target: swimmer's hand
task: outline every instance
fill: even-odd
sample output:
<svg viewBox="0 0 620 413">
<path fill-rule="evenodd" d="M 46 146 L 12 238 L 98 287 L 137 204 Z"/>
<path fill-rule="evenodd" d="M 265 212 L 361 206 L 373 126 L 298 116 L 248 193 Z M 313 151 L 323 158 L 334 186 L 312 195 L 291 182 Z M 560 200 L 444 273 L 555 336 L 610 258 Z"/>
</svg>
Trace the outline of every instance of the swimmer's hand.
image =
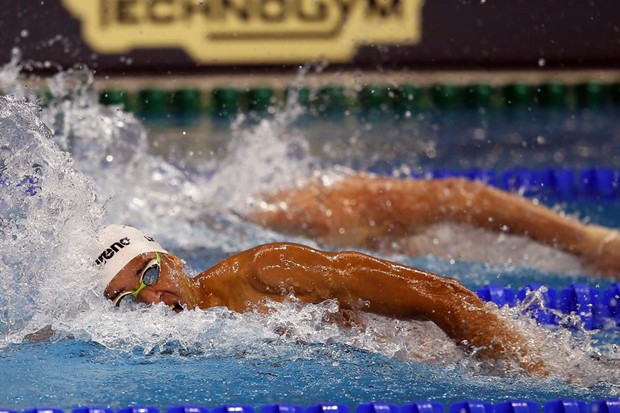
<svg viewBox="0 0 620 413">
<path fill-rule="evenodd" d="M 597 274 L 617 280 L 620 279 L 620 232 L 615 230 L 595 225 L 588 225 L 586 228 L 586 238 L 580 252 L 585 264 L 594 270 Z"/>
<path fill-rule="evenodd" d="M 502 359 L 510 363 L 515 362 L 528 373 L 536 376 L 547 377 L 550 373 L 548 368 L 534 342 L 529 341 L 518 331 L 503 320 L 491 309 L 486 306 L 481 308 L 471 309 L 463 316 L 462 321 L 466 321 L 466 327 L 462 333 L 468 337 L 460 342 L 484 358 L 496 360 Z"/>
<path fill-rule="evenodd" d="M 472 293 L 462 293 L 460 305 L 453 305 L 443 310 L 435 321 L 454 341 L 480 358 L 485 360 L 498 361 L 510 369 L 510 366 L 519 367 L 529 374 L 542 377 L 549 376 L 549 371 L 541 354 L 542 349 L 536 348 L 536 343 L 528 339 L 514 326 L 497 312 L 497 307 L 490 303 L 485 303 Z"/>
</svg>

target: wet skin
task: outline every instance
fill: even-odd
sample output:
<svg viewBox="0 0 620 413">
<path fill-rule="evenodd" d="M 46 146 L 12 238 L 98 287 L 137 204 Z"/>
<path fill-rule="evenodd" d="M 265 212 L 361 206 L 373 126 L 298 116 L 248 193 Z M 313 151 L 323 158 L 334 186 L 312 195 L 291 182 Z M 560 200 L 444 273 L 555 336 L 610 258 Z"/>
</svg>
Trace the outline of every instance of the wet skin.
<svg viewBox="0 0 620 413">
<path fill-rule="evenodd" d="M 443 222 L 463 223 L 488 230 L 526 236 L 533 240 L 577 256 L 594 275 L 620 279 L 620 233 L 615 230 L 594 225 L 586 225 L 518 195 L 499 190 L 481 183 L 458 178 L 440 179 L 401 179 L 359 174 L 342 178 L 333 182 L 312 181 L 304 186 L 267 195 L 246 218 L 251 221 L 286 234 L 304 235 L 332 248 L 361 248 L 380 251 L 389 250 L 385 246 L 398 245 L 398 252 L 412 256 L 430 253 L 422 250 L 411 250 L 403 238 L 420 232 L 430 225 Z"/>
<path fill-rule="evenodd" d="M 274 243 L 263 245 L 235 254 L 201 273 L 194 279 L 183 273 L 183 260 L 169 254 L 162 254 L 162 268 L 159 280 L 154 285 L 145 287 L 138 296 L 139 301 L 152 304 L 163 303 L 176 310 L 224 306 L 235 312 L 266 311 L 265 300 L 282 301 L 290 300 L 291 295 L 302 302 L 317 303 L 330 299 L 337 299 L 342 310 L 368 312 L 400 319 L 418 319 L 432 321 L 457 343 L 484 357 L 505 359 L 518 362 L 528 372 L 544 375 L 547 371 L 537 353 L 518 331 L 511 328 L 473 293 L 454 280 L 356 252 L 327 252 L 292 243 Z M 140 272 L 155 255 L 150 253 L 135 257 L 110 283 L 105 291 L 106 297 L 113 300 L 120 292 L 138 289 Z"/>
<path fill-rule="evenodd" d="M 192 279 L 184 273 L 182 259 L 168 254 L 162 254 L 162 272 L 158 282 L 143 289 L 137 299 L 145 303 L 163 303 L 176 310 L 225 306 L 234 311 L 268 311 L 265 300 L 284 301 L 293 296 L 302 302 L 319 303 L 328 299 L 337 299 L 342 309 L 353 313 L 363 311 L 400 319 L 421 319 L 433 321 L 453 340 L 483 356 L 517 361 L 526 371 L 544 375 L 547 371 L 536 350 L 520 333 L 511 328 L 473 293 L 454 280 L 355 252 L 327 252 L 292 243 L 273 243 L 259 246 L 232 256 L 213 266 Z M 312 182 L 301 188 L 287 190 L 267 196 L 256 211 L 248 215 L 249 220 L 285 233 L 304 234 L 332 247 L 358 247 L 381 250 L 385 242 L 414 234 L 429 225 L 440 222 L 459 222 L 495 231 L 519 234 L 578 256 L 598 274 L 619 278 L 620 262 L 616 253 L 620 248 L 620 236 L 616 230 L 581 223 L 516 195 L 463 179 L 425 180 L 403 180 L 365 175 L 353 175 L 332 183 Z M 155 254 L 143 254 L 130 262 L 111 282 L 104 293 L 112 300 L 121 292 L 137 290 L 139 283 L 139 275 Z M 425 251 L 400 251 L 417 255 Z"/>
</svg>

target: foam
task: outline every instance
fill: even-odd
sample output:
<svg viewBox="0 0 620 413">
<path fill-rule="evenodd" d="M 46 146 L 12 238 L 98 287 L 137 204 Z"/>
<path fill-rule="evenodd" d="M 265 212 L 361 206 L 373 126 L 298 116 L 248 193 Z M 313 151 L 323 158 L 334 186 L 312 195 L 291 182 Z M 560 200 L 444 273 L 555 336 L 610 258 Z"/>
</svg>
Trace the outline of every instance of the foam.
<svg viewBox="0 0 620 413">
<path fill-rule="evenodd" d="M 211 178 L 187 172 L 148 152 L 147 130 L 132 116 L 97 104 L 88 76 L 77 76 L 88 83 L 81 89 L 67 79 L 58 80 L 57 96 L 78 91 L 89 97 L 82 100 L 59 99 L 41 114 L 51 132 L 37 116 L 38 108 L 20 100 L 0 97 L 0 144 L 5 176 L 14 184 L 3 187 L 0 196 L 2 219 L 0 235 L 0 288 L 8 293 L 1 298 L 0 347 L 23 341 L 26 335 L 50 325 L 57 339 L 67 337 L 96 343 L 118 352 L 162 353 L 190 351 L 198 357 L 233 353 L 268 358 L 274 351 L 292 359 L 317 356 L 311 349 L 296 343 L 319 343 L 332 352 L 334 343 L 401 359 L 442 365 L 474 372 L 510 374 L 510 366 L 498 366 L 467 356 L 433 324 L 368 316 L 363 320 L 365 325 L 346 330 L 324 321 L 339 310 L 333 301 L 311 306 L 295 303 L 270 303 L 270 314 L 237 314 L 222 308 L 184 312 L 178 315 L 162 305 L 126 312 L 114 309 L 96 288 L 98 277 L 90 259 L 90 248 L 96 241 L 96 231 L 109 218 L 145 229 L 173 251 L 213 250 L 231 252 L 265 242 L 282 239 L 280 235 L 244 222 L 237 213 L 261 191 L 294 184 L 310 175 L 333 173 L 318 167 L 310 155 L 290 158 L 291 141 L 298 148 L 308 148 L 301 134 L 291 128 L 289 114 L 255 124 L 242 119 L 235 126 L 234 139 Z M 553 374 L 585 386 L 600 382 L 619 383 L 617 371 L 591 358 L 594 345 L 583 331 L 584 341 L 576 342 L 569 331 L 548 331 L 534 325 L 515 310 L 504 310 L 503 315 L 540 347 L 550 361 Z M 28 175 L 36 178 L 36 195 L 24 196 L 24 188 L 14 185 Z M 480 266 L 479 280 L 495 278 L 498 270 Z M 62 85 L 73 84 L 67 92 Z M 471 274 L 457 275 L 466 280 Z M 33 169 L 34 162 L 43 167 Z"/>
</svg>

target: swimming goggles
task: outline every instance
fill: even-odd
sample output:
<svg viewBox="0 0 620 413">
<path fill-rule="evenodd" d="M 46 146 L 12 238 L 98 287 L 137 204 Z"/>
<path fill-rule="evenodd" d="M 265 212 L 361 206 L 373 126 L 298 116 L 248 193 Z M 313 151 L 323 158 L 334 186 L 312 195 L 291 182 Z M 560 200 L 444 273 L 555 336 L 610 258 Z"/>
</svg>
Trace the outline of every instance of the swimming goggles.
<svg viewBox="0 0 620 413">
<path fill-rule="evenodd" d="M 151 260 L 144 268 L 140 276 L 140 284 L 139 288 L 133 291 L 126 291 L 120 294 L 112 301 L 115 306 L 120 306 L 121 302 L 124 304 L 133 302 L 133 303 L 137 302 L 137 298 L 140 292 L 147 286 L 153 285 L 158 281 L 161 271 L 161 257 L 159 253 L 155 252 L 156 257 Z"/>
</svg>

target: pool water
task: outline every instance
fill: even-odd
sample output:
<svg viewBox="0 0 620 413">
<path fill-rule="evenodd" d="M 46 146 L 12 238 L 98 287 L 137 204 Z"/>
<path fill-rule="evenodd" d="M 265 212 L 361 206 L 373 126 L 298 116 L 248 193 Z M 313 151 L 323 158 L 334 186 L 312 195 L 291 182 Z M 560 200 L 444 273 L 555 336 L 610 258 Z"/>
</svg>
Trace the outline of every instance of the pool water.
<svg viewBox="0 0 620 413">
<path fill-rule="evenodd" d="M 163 306 L 127 311 L 112 308 L 96 289 L 96 275 L 88 257 L 98 228 L 108 222 L 123 222 L 143 228 L 174 253 L 187 259 L 189 272 L 197 272 L 231 253 L 265 242 L 289 240 L 315 245 L 311 239 L 285 237 L 239 219 L 259 194 L 290 186 L 314 176 L 338 176 L 344 170 L 393 165 L 393 171 L 426 171 L 436 168 L 580 167 L 595 166 L 618 167 L 618 123 L 613 113 L 537 113 L 518 121 L 504 113 L 487 114 L 484 127 L 470 127 L 478 115 L 448 113 L 394 120 L 391 115 L 370 119 L 355 113 L 333 118 L 318 118 L 293 105 L 264 116 L 240 118 L 230 124 L 209 121 L 193 127 L 145 124 L 117 108 L 99 106 L 89 72 L 61 73 L 49 82 L 58 99 L 42 110 L 27 100 L 31 93 L 7 66 L 0 77 L 2 88 L 18 97 L 0 99 L 0 168 L 2 179 L 0 234 L 0 323 L 0 406 L 15 409 L 46 405 L 63 408 L 85 405 L 106 405 L 116 408 L 133 404 L 168 406 L 190 403 L 211 406 L 237 402 L 256 406 L 277 402 L 305 405 L 327 402 L 355 404 L 376 399 L 398 404 L 419 400 L 447 402 L 472 398 L 495 402 L 516 398 L 543 401 L 560 398 L 599 399 L 620 395 L 620 330 L 591 331 L 541 327 L 515 309 L 502 309 L 502 315 L 532 341 L 540 342 L 553 374 L 544 379 L 527 376 L 516 369 L 466 355 L 430 323 L 390 320 L 368 315 L 366 328 L 341 329 L 322 320 L 338 308 L 334 301 L 318 305 L 274 304 L 270 315 L 237 314 L 221 308 L 175 314 Z M 604 286 L 609 282 L 589 277 L 573 258 L 518 238 L 494 236 L 458 226 L 443 226 L 421 236 L 446 247 L 426 257 L 386 256 L 390 259 L 454 277 L 473 289 L 492 283 L 518 288 L 534 281 L 561 288 L 577 281 Z M 616 200 L 560 200 L 549 197 L 542 200 L 594 222 L 620 227 L 620 203 Z M 461 247 L 465 260 L 450 258 L 451 249 Z M 51 331 L 51 337 L 33 340 L 32 333 Z"/>
</svg>

